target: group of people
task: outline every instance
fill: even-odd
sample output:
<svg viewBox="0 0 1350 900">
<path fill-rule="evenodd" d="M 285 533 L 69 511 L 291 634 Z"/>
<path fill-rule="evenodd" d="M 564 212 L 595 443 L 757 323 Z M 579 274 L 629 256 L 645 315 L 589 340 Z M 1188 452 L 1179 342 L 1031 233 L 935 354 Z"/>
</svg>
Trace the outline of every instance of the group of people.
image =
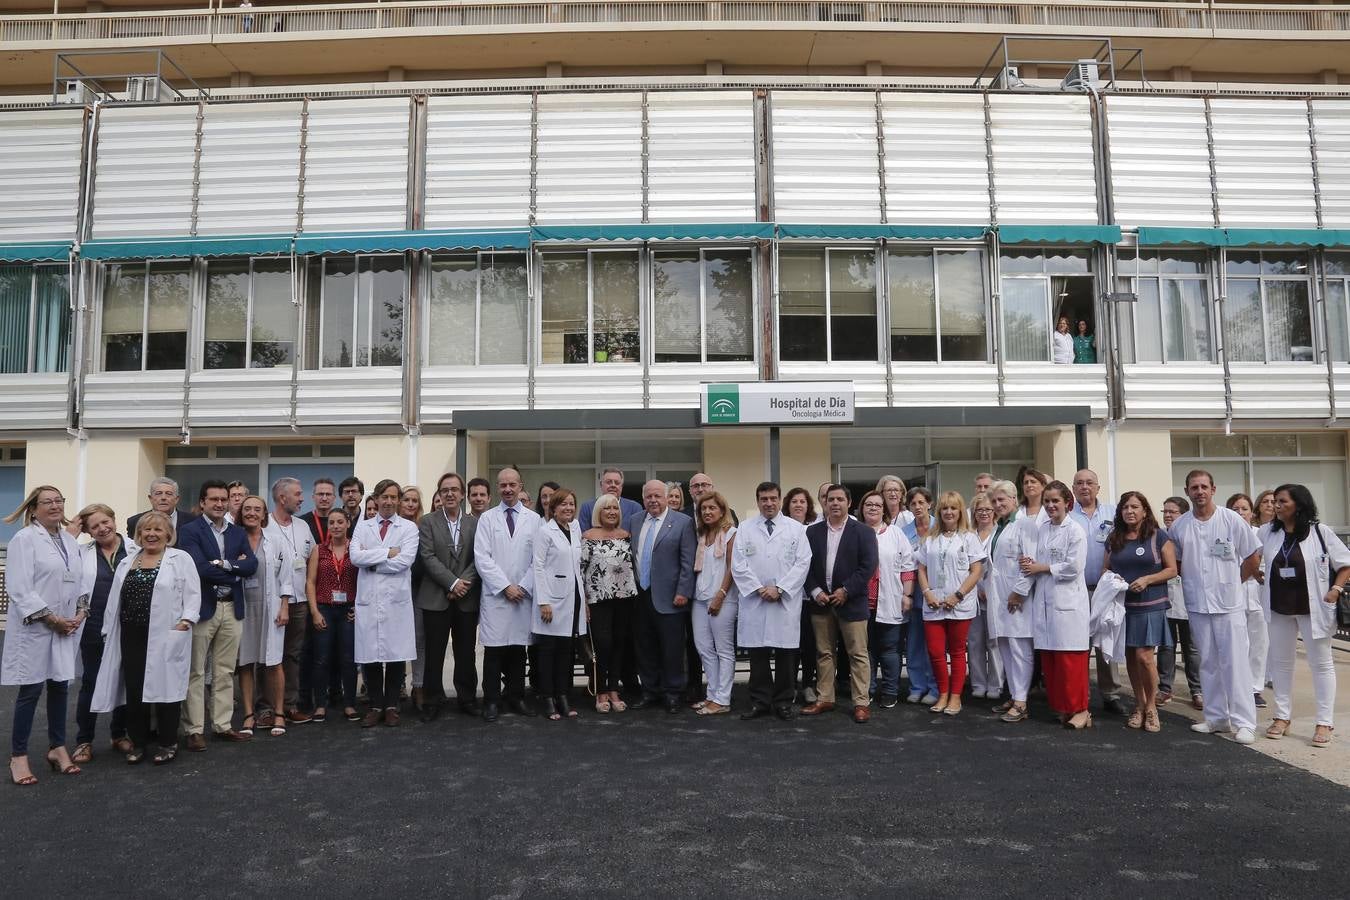
<svg viewBox="0 0 1350 900">
<path fill-rule="evenodd" d="M 550 482 L 529 502 L 519 471 L 508 466 L 496 474 L 496 505 L 486 479 L 443 474 L 429 505 L 417 488 L 382 479 L 368 497 L 359 478 L 316 480 L 308 514 L 298 479 L 279 478 L 266 499 L 241 484 L 209 480 L 200 487 L 196 515 L 179 511 L 178 485 L 164 477 L 151 482 L 149 511 L 131 517 L 122 535 L 113 510 L 96 502 L 70 517 L 57 487 L 37 486 L 9 519 L 25 524 L 9 544 L 6 577 L 11 601 L 0 682 L 19 686 L 12 731 L 11 779 L 35 784 L 27 753 L 36 707 L 45 689 L 51 770 L 75 775 L 92 759 L 97 716 L 111 713 L 112 746 L 130 762 L 171 763 L 180 747 L 205 752 L 208 737 L 237 744 L 327 717 L 330 702 L 363 727 L 397 726 L 410 662 L 413 703 L 424 721 L 436 720 L 450 700 L 442 680 L 447 652 L 453 657 L 454 700 L 460 711 L 493 723 L 503 711 L 560 721 L 578 717 L 572 696 L 576 659 L 584 660 L 598 714 L 653 708 L 711 716 L 731 713 L 737 651 L 747 654 L 751 674 L 742 719 L 812 717 L 840 708 L 860 724 L 905 698 L 946 716 L 960 715 L 968 699 L 997 700 L 992 712 L 1003 722 L 1025 722 L 1034 683 L 1066 728 L 1089 728 L 1089 663 L 1094 648 L 1103 708 L 1125 715 L 1113 663 L 1124 660 L 1135 700 L 1128 727 L 1159 732 L 1158 707 L 1172 700 L 1173 646 L 1181 644 L 1192 703 L 1205 714 L 1193 729 L 1252 742 L 1266 676 L 1274 683 L 1274 719 L 1265 736 L 1278 740 L 1289 730 L 1295 642 L 1303 636 L 1318 702 L 1314 747 L 1330 743 L 1335 685 L 1330 642 L 1350 566 L 1350 550 L 1322 523 L 1308 489 L 1294 483 L 1217 507 L 1213 477 L 1201 469 L 1186 476 L 1186 496 L 1166 499 L 1160 523 L 1144 494 L 1127 490 L 1115 505 L 1098 501 L 1098 476 L 1085 468 L 1067 485 L 1027 466 L 1013 483 L 980 474 L 969 505 L 958 491 L 933 492 L 888 475 L 857 499 L 840 483 L 787 490 L 768 480 L 755 487 L 755 514 L 742 523 L 706 473 L 689 479 L 688 512 L 682 485 L 653 479 L 642 486 L 641 504 L 623 497 L 623 471 L 605 468 L 592 501 Z M 66 710 L 78 654 L 82 667 L 74 753 L 66 748 Z M 369 702 L 358 711 L 358 668 Z M 482 704 L 476 653 L 482 647 Z"/>
</svg>

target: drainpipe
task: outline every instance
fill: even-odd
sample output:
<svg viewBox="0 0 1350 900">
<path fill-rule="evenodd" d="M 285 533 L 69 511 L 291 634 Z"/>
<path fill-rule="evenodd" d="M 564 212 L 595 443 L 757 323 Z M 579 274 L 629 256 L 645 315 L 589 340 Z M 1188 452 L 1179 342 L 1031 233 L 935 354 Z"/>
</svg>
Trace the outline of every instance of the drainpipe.
<svg viewBox="0 0 1350 900">
<path fill-rule="evenodd" d="M 1001 296 L 1000 241 L 998 231 L 998 209 L 993 148 L 991 102 L 988 90 L 983 92 L 983 108 L 990 229 L 987 235 L 988 271 L 990 282 L 990 323 L 991 347 L 996 367 L 997 400 L 999 406 L 1004 406 L 1006 398 L 1005 372 L 1002 341 L 1002 307 Z"/>
<path fill-rule="evenodd" d="M 82 440 L 84 436 L 82 424 L 84 385 L 88 367 L 86 359 L 90 352 L 88 343 L 93 316 L 89 296 L 92 292 L 96 267 L 79 260 L 81 243 L 92 235 L 92 211 L 97 152 L 97 136 L 102 102 L 102 96 L 96 96 L 93 102 L 87 121 L 82 163 L 83 169 L 74 244 L 71 253 L 72 312 L 78 314 L 73 323 L 72 349 L 68 382 L 68 433 Z"/>
<path fill-rule="evenodd" d="M 1227 283 L 1226 270 L 1226 248 L 1219 247 L 1216 254 L 1211 253 L 1211 262 L 1216 262 L 1215 297 L 1214 304 L 1217 326 L 1215 330 L 1223 373 L 1225 413 L 1225 434 L 1231 434 L 1233 421 L 1232 382 L 1224 313 Z M 1213 223 L 1215 229 L 1222 228 L 1222 221 L 1217 182 L 1217 173 L 1212 115 L 1211 98 L 1206 95 L 1204 103 Z"/>
<path fill-rule="evenodd" d="M 1099 349 L 1103 354 L 1107 380 L 1107 427 L 1112 428 L 1125 417 L 1123 394 L 1123 372 L 1114 309 L 1106 295 L 1114 292 L 1116 286 L 1115 263 L 1115 250 L 1102 243 L 1097 249 L 1102 288 L 1098 305 L 1100 327 L 1099 334 L 1105 331 L 1105 340 L 1099 342 Z M 1093 145 L 1099 221 L 1107 225 L 1114 224 L 1114 207 L 1107 112 L 1103 97 L 1097 89 L 1090 85 L 1083 85 L 1092 102 Z"/>
<path fill-rule="evenodd" d="M 1318 308 L 1323 338 L 1323 349 L 1327 370 L 1327 381 L 1329 412 L 1328 426 L 1333 426 L 1337 420 L 1337 409 L 1335 375 L 1330 343 L 1329 316 L 1326 303 L 1327 286 L 1324 248 L 1319 247 L 1314 254 L 1314 264 L 1318 270 L 1314 282 L 1316 294 L 1315 303 Z M 1306 104 L 1310 150 L 1311 171 L 1313 180 L 1316 224 L 1319 229 L 1324 228 L 1324 211 L 1321 191 L 1319 149 L 1317 138 L 1316 120 L 1312 99 L 1308 97 Z"/>
</svg>

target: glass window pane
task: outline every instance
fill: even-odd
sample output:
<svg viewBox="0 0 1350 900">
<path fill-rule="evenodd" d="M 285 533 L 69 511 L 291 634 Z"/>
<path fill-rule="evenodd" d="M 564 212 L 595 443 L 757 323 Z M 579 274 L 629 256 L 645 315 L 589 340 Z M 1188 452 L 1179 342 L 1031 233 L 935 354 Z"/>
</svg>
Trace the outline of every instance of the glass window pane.
<svg viewBox="0 0 1350 900">
<path fill-rule="evenodd" d="M 754 356 L 754 276 L 751 253 L 747 250 L 713 250 L 704 253 L 704 283 L 707 361 L 752 361 Z"/>
<path fill-rule="evenodd" d="M 1135 303 L 1127 302 L 1107 303 L 1107 310 L 1114 313 L 1116 333 L 1119 344 L 1118 352 L 1120 360 L 1126 364 L 1140 361 L 1136 354 L 1134 328 Z M 1132 278 L 1118 278 L 1118 290 L 1123 293 L 1138 293 Z"/>
<path fill-rule="evenodd" d="M 1261 269 L 1263 274 L 1272 275 L 1306 275 L 1308 271 L 1308 257 L 1306 253 L 1293 251 L 1287 252 L 1265 252 L 1261 254 Z"/>
<path fill-rule="evenodd" d="M 1260 254 L 1256 252 L 1229 252 L 1226 256 L 1226 265 L 1225 270 L 1228 275 L 1253 275 L 1260 274 L 1261 268 Z"/>
<path fill-rule="evenodd" d="M 542 332 L 540 359 L 541 363 L 586 363 L 588 355 L 587 330 L 587 288 L 588 268 L 587 253 L 549 254 L 543 256 L 541 272 L 542 301 L 541 308 Z"/>
<path fill-rule="evenodd" d="M 518 254 L 483 254 L 480 258 L 480 307 L 479 363 L 485 365 L 525 365 L 529 306 L 526 256 Z"/>
<path fill-rule="evenodd" d="M 1344 432 L 1324 432 L 1322 433 L 1306 433 L 1298 435 L 1299 450 L 1297 455 L 1306 456 L 1328 456 L 1343 457 L 1346 452 L 1345 436 Z"/>
<path fill-rule="evenodd" d="M 1350 276 L 1350 254 L 1342 253 L 1327 253 L 1325 259 L 1326 271 L 1328 275 L 1345 276 Z"/>
<path fill-rule="evenodd" d="M 1045 253 L 1045 272 L 1053 274 L 1089 274 L 1091 270 L 1091 251 L 1084 249 L 1047 249 Z"/>
<path fill-rule="evenodd" d="M 1264 362 L 1264 333 L 1260 295 L 1260 281 L 1253 279 L 1230 279 L 1228 283 L 1228 297 L 1223 306 L 1224 310 L 1229 359 L 1240 362 Z"/>
<path fill-rule="evenodd" d="M 825 361 L 827 357 L 825 325 L 825 254 L 823 250 L 790 249 L 780 251 L 779 264 L 780 302 L 779 323 L 780 357 L 787 361 Z"/>
<path fill-rule="evenodd" d="M 1230 435 L 1214 434 L 1214 435 L 1200 435 L 1200 454 L 1201 458 L 1216 457 L 1239 457 L 1247 455 L 1247 439 L 1245 435 L 1235 434 Z"/>
<path fill-rule="evenodd" d="M 1137 261 L 1121 256 L 1120 272 L 1136 274 L 1154 274 L 1158 271 L 1160 250 L 1145 250 L 1140 253 L 1137 262 L 1137 270 L 1135 267 Z"/>
<path fill-rule="evenodd" d="M 1011 361 L 1049 361 L 1048 281 L 1040 278 L 1012 278 L 1003 280 L 1003 322 L 1006 358 Z"/>
<path fill-rule="evenodd" d="M 1285 433 L 1283 434 L 1257 434 L 1249 436 L 1251 453 L 1254 457 L 1293 457 L 1298 455 L 1298 435 Z"/>
<path fill-rule="evenodd" d="M 700 328 L 700 257 L 697 251 L 656 255 L 653 260 L 653 308 L 654 362 L 700 362 L 702 358 Z"/>
<path fill-rule="evenodd" d="M 296 310 L 291 298 L 292 279 L 289 261 L 254 261 L 252 279 L 253 291 L 250 366 L 254 368 L 266 368 L 290 366 L 294 361 L 296 328 Z"/>
<path fill-rule="evenodd" d="M 190 289 L 191 277 L 189 264 L 174 263 L 166 265 L 152 264 L 150 268 L 146 349 L 146 370 L 168 370 L 185 368 L 187 357 L 187 330 L 190 311 Z"/>
<path fill-rule="evenodd" d="M 1213 359 L 1208 310 L 1207 290 L 1205 282 L 1197 280 L 1164 279 L 1164 307 L 1166 318 L 1167 348 L 1167 359 L 1171 361 L 1193 361 L 1208 362 Z"/>
<path fill-rule="evenodd" d="M 1045 261 L 1041 249 L 1013 248 L 1004 247 L 1000 259 L 1000 270 L 1005 273 L 1042 273 L 1045 269 Z"/>
<path fill-rule="evenodd" d="M 1162 361 L 1162 317 L 1159 282 L 1157 278 L 1145 277 L 1137 280 L 1137 293 L 1138 299 L 1134 306 L 1136 336 L 1135 347 L 1136 360 L 1141 363 L 1153 363 Z"/>
<path fill-rule="evenodd" d="M 1196 458 L 1200 456 L 1199 435 L 1191 434 L 1173 434 L 1170 441 L 1171 445 L 1171 455 L 1175 458 Z"/>
<path fill-rule="evenodd" d="M 146 280 L 144 264 L 112 264 L 106 268 L 102 316 L 102 330 L 104 349 L 103 370 L 108 371 L 139 371 L 142 367 L 144 309 Z"/>
<path fill-rule="evenodd" d="M 1350 524 L 1347 514 L 1345 485 L 1347 474 L 1345 460 L 1331 461 L 1305 461 L 1284 460 L 1276 462 L 1254 462 L 1253 483 L 1261 489 L 1272 488 L 1283 483 L 1301 483 L 1308 487 L 1317 505 L 1320 522 L 1337 528 Z"/>
<path fill-rule="evenodd" d="M 38 267 L 36 283 L 33 372 L 66 372 L 70 340 L 71 316 L 68 271 L 53 267 Z"/>
<path fill-rule="evenodd" d="M 248 308 L 249 274 L 247 261 L 212 261 L 208 264 L 207 291 L 204 322 L 203 369 L 237 369 L 245 367 L 246 335 Z"/>
<path fill-rule="evenodd" d="M 935 460 L 978 460 L 982 458 L 980 438 L 976 437 L 952 437 L 950 438 L 931 438 L 930 443 L 930 455 Z"/>
<path fill-rule="evenodd" d="M 1201 275 L 1205 273 L 1207 253 L 1200 251 L 1165 250 L 1160 252 L 1160 270 L 1162 274 L 1178 274 Z"/>
<path fill-rule="evenodd" d="M 476 257 L 465 257 L 433 259 L 431 266 L 428 332 L 428 365 L 436 366 L 455 365 L 473 365 L 475 361 L 475 310 L 478 287 L 478 263 Z"/>
<path fill-rule="evenodd" d="M 833 360 L 877 360 L 875 252 L 870 249 L 830 251 L 828 257 L 830 277 L 831 351 Z"/>
<path fill-rule="evenodd" d="M 2 266 L 0 270 L 0 373 L 25 373 L 28 367 L 28 346 L 29 316 L 32 299 L 33 269 L 28 266 Z"/>
<path fill-rule="evenodd" d="M 941 320 L 941 359 L 948 361 L 987 361 L 986 298 L 983 253 L 977 249 L 956 251 L 937 251 L 937 264 L 940 316 Z"/>
<path fill-rule="evenodd" d="M 639 265 L 637 252 L 611 253 L 595 253 L 592 260 L 593 296 L 594 357 L 596 362 L 613 361 L 639 361 Z"/>
<path fill-rule="evenodd" d="M 1350 362 L 1350 332 L 1347 328 L 1347 282 L 1342 280 L 1328 281 L 1327 299 L 1328 337 L 1328 349 L 1332 360 L 1336 362 Z"/>
<path fill-rule="evenodd" d="M 354 257 L 324 260 L 322 307 L 322 348 L 321 365 L 325 367 L 351 367 L 354 363 L 353 331 L 356 281 Z"/>
<path fill-rule="evenodd" d="M 1308 286 L 1306 281 L 1279 281 L 1265 281 L 1266 300 L 1268 315 L 1268 361 L 1282 361 L 1315 362 L 1312 334 Z"/>
<path fill-rule="evenodd" d="M 928 252 L 889 252 L 887 256 L 888 280 L 891 309 L 891 334 L 890 339 L 892 359 L 896 361 L 937 361 L 937 313 L 933 255 Z"/>
<path fill-rule="evenodd" d="M 363 285 L 369 284 L 369 300 L 372 312 L 370 328 L 370 351 L 369 366 L 400 366 L 402 361 L 403 318 L 405 287 L 402 257 L 380 256 L 362 260 Z M 358 356 L 358 366 L 366 363 Z M 365 323 L 358 321 L 359 329 Z"/>
</svg>

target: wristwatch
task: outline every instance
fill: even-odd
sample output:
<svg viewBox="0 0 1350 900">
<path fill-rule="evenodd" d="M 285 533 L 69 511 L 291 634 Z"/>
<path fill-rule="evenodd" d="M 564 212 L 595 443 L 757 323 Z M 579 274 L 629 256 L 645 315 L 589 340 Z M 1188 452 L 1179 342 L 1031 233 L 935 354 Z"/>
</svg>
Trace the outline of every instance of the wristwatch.
<svg viewBox="0 0 1350 900">
<path fill-rule="evenodd" d="M 959 589 L 954 592 L 954 596 L 959 600 L 965 600 L 965 594 Z"/>
</svg>

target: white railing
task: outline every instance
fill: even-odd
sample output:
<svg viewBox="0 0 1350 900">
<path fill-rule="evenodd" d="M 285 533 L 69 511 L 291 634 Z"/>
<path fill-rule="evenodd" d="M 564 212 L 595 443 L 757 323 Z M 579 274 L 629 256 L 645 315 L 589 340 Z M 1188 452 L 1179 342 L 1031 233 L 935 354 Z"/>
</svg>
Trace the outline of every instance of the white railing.
<svg viewBox="0 0 1350 900">
<path fill-rule="evenodd" d="M 882 30 L 926 30 L 945 25 L 997 28 L 1011 34 L 1052 30 L 1210 35 L 1223 32 L 1340 33 L 1350 39 L 1350 3 L 1303 5 L 1210 2 L 1206 0 L 1167 3 L 1107 2 L 1100 0 L 936 0 L 915 3 L 904 0 L 626 0 L 438 0 L 378 3 L 366 1 L 331 5 L 212 10 L 189 10 L 0 16 L 0 45 L 37 43 L 74 44 L 191 38 L 239 40 L 271 36 L 358 31 L 387 32 L 549 26 L 628 24 L 788 24 L 843 27 L 858 23 Z"/>
</svg>

